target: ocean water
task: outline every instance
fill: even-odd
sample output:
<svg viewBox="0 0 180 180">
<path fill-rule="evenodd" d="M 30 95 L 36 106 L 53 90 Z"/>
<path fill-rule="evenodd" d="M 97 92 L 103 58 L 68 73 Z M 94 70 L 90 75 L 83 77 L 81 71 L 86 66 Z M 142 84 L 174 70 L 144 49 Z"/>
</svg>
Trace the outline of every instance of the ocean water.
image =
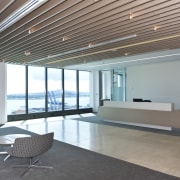
<svg viewBox="0 0 180 180">
<path fill-rule="evenodd" d="M 14 99 L 10 99 L 8 100 L 7 101 L 7 114 L 24 114 L 25 110 L 25 100 Z M 32 112 L 44 112 L 45 102 L 45 100 L 43 99 L 33 99 L 28 101 L 29 110 Z M 68 109 L 76 109 L 76 98 L 72 97 L 66 97 L 65 100 L 65 108 Z M 79 100 L 80 108 L 88 108 L 90 103 L 89 102 L 89 97 L 80 97 Z M 49 110 L 49 111 L 53 111 L 61 109 L 61 105 L 48 104 Z"/>
</svg>

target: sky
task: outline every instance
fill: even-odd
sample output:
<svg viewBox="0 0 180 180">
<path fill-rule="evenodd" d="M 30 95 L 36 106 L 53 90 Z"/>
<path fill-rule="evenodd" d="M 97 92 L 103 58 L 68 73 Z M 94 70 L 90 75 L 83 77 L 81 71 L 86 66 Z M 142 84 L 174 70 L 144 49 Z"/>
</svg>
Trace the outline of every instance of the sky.
<svg viewBox="0 0 180 180">
<path fill-rule="evenodd" d="M 7 67 L 7 94 L 14 94 L 25 93 L 25 66 L 8 64 Z M 42 68 L 30 66 L 29 69 L 29 87 L 28 91 L 31 93 L 38 92 L 44 92 L 45 90 L 44 77 L 44 68 Z M 54 69 L 50 68 L 48 72 L 48 77 L 50 77 L 48 83 L 48 90 L 54 90 L 61 89 L 61 85 L 60 81 L 61 77 L 61 73 L 59 71 L 59 69 Z M 65 72 L 65 81 L 66 79 L 65 88 L 67 90 L 74 90 L 76 89 L 76 85 L 75 80 L 76 79 L 75 74 L 73 70 L 68 70 L 66 71 Z M 89 92 L 89 83 L 85 80 L 89 78 L 86 73 L 82 73 L 80 77 L 81 81 L 81 90 L 84 92 Z"/>
</svg>

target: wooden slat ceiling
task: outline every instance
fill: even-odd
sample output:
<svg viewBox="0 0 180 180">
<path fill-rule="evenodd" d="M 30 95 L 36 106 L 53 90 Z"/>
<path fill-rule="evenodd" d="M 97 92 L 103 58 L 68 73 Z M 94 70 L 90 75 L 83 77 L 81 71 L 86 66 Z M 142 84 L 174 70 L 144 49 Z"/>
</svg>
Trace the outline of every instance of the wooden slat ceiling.
<svg viewBox="0 0 180 180">
<path fill-rule="evenodd" d="M 0 13 L 1 13 L 12 3 L 13 3 L 14 0 L 5 0 L 7 1 L 3 0 L 0 0 Z M 1 19 L 2 21 L 2 18 Z"/>
<path fill-rule="evenodd" d="M 54 67 L 65 67 L 71 65 L 80 64 L 86 62 L 93 62 L 111 58 L 122 57 L 129 55 L 134 55 L 167 49 L 173 49 L 180 48 L 180 0 L 49 0 L 24 17 L 1 32 L 0 37 L 0 61 L 4 61 L 17 64 L 27 64 L 39 66 Z M 0 0 L 1 21 L 5 19 L 22 5 L 24 1 L 20 0 Z M 25 55 L 25 52 L 30 52 L 30 55 Z M 129 18 L 132 14 L 132 19 Z"/>
</svg>

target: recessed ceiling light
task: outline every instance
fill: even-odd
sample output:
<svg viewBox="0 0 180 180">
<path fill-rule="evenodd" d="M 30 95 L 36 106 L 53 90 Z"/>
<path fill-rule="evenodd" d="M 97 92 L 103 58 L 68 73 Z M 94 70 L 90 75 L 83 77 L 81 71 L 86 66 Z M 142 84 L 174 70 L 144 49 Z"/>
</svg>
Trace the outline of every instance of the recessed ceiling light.
<svg viewBox="0 0 180 180">
<path fill-rule="evenodd" d="M 34 31 L 35 33 L 35 28 L 30 28 L 28 31 L 29 34 L 33 33 Z"/>
<path fill-rule="evenodd" d="M 62 40 L 63 41 L 69 40 L 71 38 L 68 36 L 64 36 Z"/>
<path fill-rule="evenodd" d="M 160 26 L 155 25 L 153 28 L 154 31 L 158 30 L 160 27 Z"/>
<path fill-rule="evenodd" d="M 134 15 L 131 11 L 129 14 L 129 18 L 130 20 L 134 18 Z"/>
<path fill-rule="evenodd" d="M 94 48 L 95 47 L 103 46 L 108 44 L 117 42 L 125 40 L 132 38 L 134 38 L 138 36 L 135 34 L 131 35 L 129 35 L 127 36 L 121 37 L 114 39 L 98 43 L 94 44 L 95 43 L 89 44 L 85 47 L 83 47 L 76 49 L 64 52 L 59 54 L 53 55 L 52 56 L 53 58 L 62 56 L 63 55 L 64 55 L 80 51 L 86 50 L 92 47 Z M 32 63 L 46 60 L 46 58 L 42 58 L 40 59 L 34 60 L 28 63 Z M 51 64 L 55 62 L 54 60 L 53 62 L 45 63 L 47 64 Z M 114 49 L 110 49 L 112 50 L 119 49 L 117 48 L 112 48 Z M 58 62 L 63 60 L 57 60 L 57 62 Z M 82 53 L 81 56 L 83 56 Z M 107 51 L 106 49 L 105 51 Z M 108 51 L 110 51 L 109 49 Z"/>
<path fill-rule="evenodd" d="M 88 46 L 88 47 L 92 47 L 94 44 L 93 43 L 89 43 Z"/>
<path fill-rule="evenodd" d="M 31 54 L 30 51 L 26 50 L 28 51 L 25 51 L 25 55 L 28 56 Z"/>
</svg>

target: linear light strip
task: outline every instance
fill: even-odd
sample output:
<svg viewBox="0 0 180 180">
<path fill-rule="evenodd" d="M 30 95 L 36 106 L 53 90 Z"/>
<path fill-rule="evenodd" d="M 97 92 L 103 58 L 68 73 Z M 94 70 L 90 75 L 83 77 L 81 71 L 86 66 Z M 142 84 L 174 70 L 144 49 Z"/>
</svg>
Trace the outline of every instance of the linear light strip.
<svg viewBox="0 0 180 180">
<path fill-rule="evenodd" d="M 31 0 L 29 1 L 20 8 L 14 13 L 8 17 L 3 21 L 0 24 L 0 32 L 1 32 L 16 22 L 20 19 L 22 18 L 33 10 L 39 6 L 43 3 L 47 1 L 48 0 Z"/>
<path fill-rule="evenodd" d="M 86 50 L 91 48 L 98 47 L 103 45 L 107 45 L 108 44 L 113 43 L 124 40 L 136 37 L 135 33 L 134 35 L 131 35 L 123 37 L 118 38 L 108 41 L 107 41 L 100 43 L 95 44 L 90 47 L 87 46 L 87 47 L 80 48 L 69 51 L 64 52 L 59 54 L 53 55 L 50 57 L 53 58 L 61 56 L 68 54 L 73 53 L 80 51 Z M 47 58 L 43 58 L 36 60 L 28 62 L 31 63 L 42 61 L 49 59 L 49 57 L 45 57 Z"/>
<path fill-rule="evenodd" d="M 44 64 L 53 64 L 55 63 L 64 61 L 76 58 L 83 57 L 96 54 L 102 53 L 110 51 L 114 51 L 120 49 L 131 47 L 141 45 L 155 42 L 169 39 L 180 37 L 180 34 L 176 35 L 174 35 L 166 37 L 155 39 L 147 41 L 145 41 L 141 42 L 128 45 L 118 47 L 104 50 L 99 51 L 85 54 L 80 55 L 76 56 L 63 59 L 50 62 Z"/>
<path fill-rule="evenodd" d="M 142 61 L 146 60 L 155 59 L 167 57 L 177 56 L 180 55 L 180 53 L 176 53 L 178 54 L 171 54 L 159 56 L 156 56 L 144 58 L 129 60 L 125 60 L 125 61 L 110 63 L 98 65 L 90 66 L 87 67 L 93 68 L 94 67 L 105 66 L 109 65 L 107 66 L 111 65 L 118 64 L 128 63 Z"/>
<path fill-rule="evenodd" d="M 20 19 L 20 14 L 22 17 L 22 15 L 26 10 L 27 12 L 27 9 L 31 7 L 38 2 L 36 1 L 38 0 L 33 1 L 35 0 L 31 1 L 27 3 L 22 7 L 19 9 L 14 13 L 4 20 L 0 25 L 0 29 L 3 30 L 3 28 L 6 28 L 17 21 L 18 19 L 19 17 Z"/>
</svg>

